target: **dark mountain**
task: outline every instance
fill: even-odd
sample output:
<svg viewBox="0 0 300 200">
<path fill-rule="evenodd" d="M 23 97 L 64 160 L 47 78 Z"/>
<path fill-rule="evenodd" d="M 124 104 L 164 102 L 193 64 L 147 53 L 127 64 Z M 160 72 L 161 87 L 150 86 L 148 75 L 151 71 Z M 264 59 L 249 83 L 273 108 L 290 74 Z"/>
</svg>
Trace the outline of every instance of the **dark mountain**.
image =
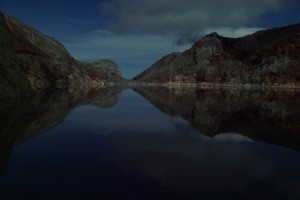
<svg viewBox="0 0 300 200">
<path fill-rule="evenodd" d="M 223 37 L 215 33 L 210 34 L 202 38 L 198 41 L 189 49 L 181 53 L 173 53 L 166 56 L 158 61 L 149 68 L 134 78 L 134 80 L 142 82 L 159 83 L 167 83 L 171 85 L 175 83 L 186 84 L 191 84 L 207 86 L 217 85 L 228 86 L 251 86 L 249 85 L 265 86 L 300 87 L 300 24 L 260 31 L 240 38 L 231 38 Z"/>
<path fill-rule="evenodd" d="M 0 84 L 1 98 L 10 97 L 31 96 L 44 90 L 49 88 L 62 89 L 69 89 L 81 87 L 102 86 L 109 82 L 116 82 L 122 80 L 118 67 L 114 62 L 107 60 L 101 60 L 94 63 L 85 63 L 75 60 L 67 51 L 64 46 L 51 37 L 45 35 L 31 27 L 26 25 L 14 18 L 0 12 Z"/>
</svg>

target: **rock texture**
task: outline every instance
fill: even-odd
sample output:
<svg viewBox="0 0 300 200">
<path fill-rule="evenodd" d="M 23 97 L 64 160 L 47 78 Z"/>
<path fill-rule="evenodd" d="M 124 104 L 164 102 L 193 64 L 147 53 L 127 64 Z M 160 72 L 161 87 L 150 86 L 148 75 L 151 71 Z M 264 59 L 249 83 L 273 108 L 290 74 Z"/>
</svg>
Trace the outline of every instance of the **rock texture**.
<svg viewBox="0 0 300 200">
<path fill-rule="evenodd" d="M 229 38 L 223 37 L 215 33 L 210 34 L 202 38 L 198 41 L 189 49 L 181 53 L 173 53 L 166 56 L 154 64 L 148 69 L 137 76 L 133 79 L 141 82 L 164 83 L 168 82 L 175 83 L 193 83 L 207 85 L 215 84 L 232 86 L 241 85 L 277 86 L 296 87 L 300 87 L 300 24 L 261 31 L 239 38 Z"/>
<path fill-rule="evenodd" d="M 121 73 L 118 67 L 118 65 L 114 62 L 110 60 L 108 60 L 102 59 L 104 60 L 100 60 L 87 64 L 90 66 L 94 69 L 99 73 L 104 75 L 104 77 L 103 78 L 109 81 L 115 81 L 116 79 L 116 77 L 120 77 L 121 75 Z"/>
<path fill-rule="evenodd" d="M 62 89 L 69 88 L 76 88 L 84 86 L 103 86 L 108 81 L 116 82 L 122 79 L 117 65 L 111 61 L 105 60 L 92 63 L 85 63 L 75 60 L 59 42 L 52 38 L 43 34 L 40 32 L 3 13 L 0 13 L 0 35 L 1 39 L 0 44 L 0 90 L 1 92 L 0 97 L 10 97 L 31 96 L 43 90 L 51 88 L 58 88 Z"/>
</svg>

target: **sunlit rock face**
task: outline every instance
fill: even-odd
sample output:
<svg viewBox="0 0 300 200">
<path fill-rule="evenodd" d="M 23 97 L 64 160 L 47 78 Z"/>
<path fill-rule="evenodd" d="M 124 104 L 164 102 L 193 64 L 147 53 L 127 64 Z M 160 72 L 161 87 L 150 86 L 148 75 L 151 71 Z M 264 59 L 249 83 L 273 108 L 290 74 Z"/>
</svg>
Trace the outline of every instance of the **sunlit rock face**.
<svg viewBox="0 0 300 200">
<path fill-rule="evenodd" d="M 176 82 L 187 83 L 210 84 L 219 84 L 231 86 L 250 84 L 253 85 L 295 87 L 300 87 L 300 24 L 290 26 L 261 31 L 239 38 L 229 38 L 223 37 L 215 33 L 210 34 L 202 38 L 198 41 L 189 49 L 181 53 L 175 53 L 167 55 L 158 61 L 149 68 L 134 78 L 134 80 L 145 82 Z"/>
<path fill-rule="evenodd" d="M 237 133 L 256 140 L 288 146 L 293 148 L 300 149 L 300 128 L 299 121 L 300 117 L 299 102 L 300 93 L 296 91 L 253 90 L 235 89 L 237 90 L 211 89 L 179 89 L 157 88 L 140 88 L 135 90 L 142 95 L 163 112 L 173 116 L 179 116 L 189 121 L 201 133 L 213 137 L 219 134 L 226 133 Z"/>
<path fill-rule="evenodd" d="M 0 53 L 0 82 L 1 80 L 0 88 L 1 92 L 0 97 L 10 97 L 31 96 L 46 89 L 53 88 L 61 89 L 76 88 L 85 86 L 100 87 L 104 86 L 107 81 L 113 81 L 122 80 L 120 73 L 116 64 L 109 60 L 105 60 L 90 64 L 81 62 L 74 59 L 68 52 L 65 47 L 54 39 L 41 33 L 33 28 L 26 25 L 14 18 L 0 12 L 0 32 L 1 38 Z"/>
</svg>

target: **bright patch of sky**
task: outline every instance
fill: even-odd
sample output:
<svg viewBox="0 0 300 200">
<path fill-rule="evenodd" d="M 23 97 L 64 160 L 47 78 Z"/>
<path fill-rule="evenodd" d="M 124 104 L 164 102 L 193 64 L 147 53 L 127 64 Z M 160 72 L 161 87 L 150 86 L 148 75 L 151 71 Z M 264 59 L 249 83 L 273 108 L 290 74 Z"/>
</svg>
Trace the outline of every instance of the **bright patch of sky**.
<svg viewBox="0 0 300 200">
<path fill-rule="evenodd" d="M 94 61 L 100 59 L 111 59 L 119 65 L 124 77 L 131 78 L 147 68 L 163 56 L 174 51 L 182 51 L 188 48 L 202 36 L 211 32 L 217 32 L 221 35 L 229 37 L 240 37 L 262 29 L 300 23 L 300 2 L 296 0 L 229 0 L 225 1 L 213 0 L 126 0 L 92 0 L 80 1 L 66 0 L 62 1 L 58 0 L 45 1 L 37 0 L 0 0 L 0 10 L 17 18 L 27 24 L 36 28 L 44 33 L 53 37 L 66 46 L 66 47 L 75 58 L 84 61 Z"/>
</svg>

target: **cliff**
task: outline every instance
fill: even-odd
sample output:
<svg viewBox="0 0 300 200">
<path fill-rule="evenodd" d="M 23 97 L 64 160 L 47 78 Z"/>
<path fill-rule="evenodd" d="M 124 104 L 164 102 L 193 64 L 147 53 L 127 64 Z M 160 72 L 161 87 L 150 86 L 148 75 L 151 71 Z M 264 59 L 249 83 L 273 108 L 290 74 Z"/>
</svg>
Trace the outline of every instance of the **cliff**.
<svg viewBox="0 0 300 200">
<path fill-rule="evenodd" d="M 210 34 L 202 38 L 198 41 L 189 49 L 181 53 L 173 53 L 166 56 L 158 61 L 149 68 L 133 79 L 141 82 L 162 83 L 170 82 L 173 83 L 189 83 L 201 85 L 212 85 L 235 86 L 249 85 L 268 86 L 300 87 L 300 24 L 290 26 L 260 31 L 240 38 L 229 38 L 223 37 L 215 33 Z"/>
<path fill-rule="evenodd" d="M 96 87 L 103 86 L 108 82 L 116 82 L 122 79 L 117 65 L 111 61 L 106 60 L 94 63 L 85 63 L 75 60 L 68 52 L 65 47 L 54 39 L 41 33 L 33 28 L 26 25 L 14 18 L 0 12 L 0 35 L 1 39 L 0 44 L 0 83 L 1 98 L 10 97 L 31 96 L 43 90 L 51 88 L 59 89 L 74 88 L 90 86 Z"/>
</svg>

